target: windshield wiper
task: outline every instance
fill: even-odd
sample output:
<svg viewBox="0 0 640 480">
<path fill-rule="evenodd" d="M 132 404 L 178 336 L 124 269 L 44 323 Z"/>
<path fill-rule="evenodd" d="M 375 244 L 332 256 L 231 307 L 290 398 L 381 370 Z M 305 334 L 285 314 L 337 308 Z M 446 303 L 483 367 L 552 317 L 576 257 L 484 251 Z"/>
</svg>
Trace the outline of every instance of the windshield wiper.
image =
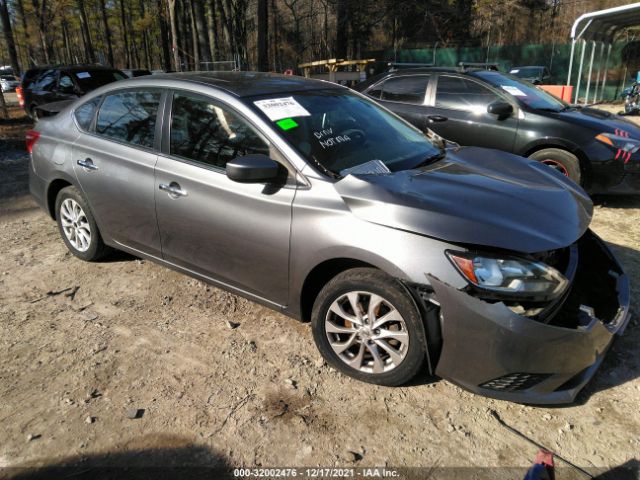
<svg viewBox="0 0 640 480">
<path fill-rule="evenodd" d="M 429 156 L 413 167 L 412 166 L 413 169 L 422 167 L 430 164 L 435 162 L 436 161 L 440 160 L 446 156 L 446 151 L 443 149 L 436 154 Z"/>
</svg>

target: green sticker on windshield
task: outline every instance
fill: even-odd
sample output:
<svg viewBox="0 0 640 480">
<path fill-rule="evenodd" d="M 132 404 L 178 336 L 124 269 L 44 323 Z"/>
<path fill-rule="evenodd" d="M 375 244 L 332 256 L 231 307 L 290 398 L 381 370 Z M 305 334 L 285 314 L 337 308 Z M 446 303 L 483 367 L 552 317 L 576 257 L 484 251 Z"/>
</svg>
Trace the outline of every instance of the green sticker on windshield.
<svg viewBox="0 0 640 480">
<path fill-rule="evenodd" d="M 287 119 L 283 119 L 276 122 L 279 127 L 283 130 L 286 131 L 293 128 L 298 127 L 298 125 L 296 121 L 291 118 L 285 118 Z"/>
</svg>

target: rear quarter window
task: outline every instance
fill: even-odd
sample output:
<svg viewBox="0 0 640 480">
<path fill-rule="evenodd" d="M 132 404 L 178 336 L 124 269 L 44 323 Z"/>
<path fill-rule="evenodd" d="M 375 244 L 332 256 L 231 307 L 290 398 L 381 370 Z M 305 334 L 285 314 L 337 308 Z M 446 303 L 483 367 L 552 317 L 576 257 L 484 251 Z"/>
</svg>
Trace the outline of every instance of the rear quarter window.
<svg viewBox="0 0 640 480">
<path fill-rule="evenodd" d="M 74 115 L 77 123 L 80 128 L 85 131 L 90 131 L 93 120 L 97 109 L 100 103 L 102 97 L 97 97 L 92 99 L 76 108 Z"/>
<path fill-rule="evenodd" d="M 117 141 L 143 147 L 152 148 L 154 143 L 154 135 L 158 109 L 161 96 L 161 91 L 144 90 L 146 91 L 127 91 L 106 95 L 97 116 L 95 132 L 99 134 Z"/>
</svg>

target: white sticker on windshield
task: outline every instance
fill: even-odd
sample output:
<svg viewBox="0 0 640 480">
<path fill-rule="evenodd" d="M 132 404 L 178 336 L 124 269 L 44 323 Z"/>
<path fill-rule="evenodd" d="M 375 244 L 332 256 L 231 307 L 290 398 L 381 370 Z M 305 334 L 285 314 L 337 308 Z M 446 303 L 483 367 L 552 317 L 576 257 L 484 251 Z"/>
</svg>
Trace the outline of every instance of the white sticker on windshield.
<svg viewBox="0 0 640 480">
<path fill-rule="evenodd" d="M 86 78 L 90 78 L 91 76 L 89 72 L 80 72 L 76 73 L 77 78 L 82 79 Z"/>
<path fill-rule="evenodd" d="M 519 71 L 521 70 L 517 69 L 514 69 L 509 72 L 513 74 L 520 72 Z"/>
<path fill-rule="evenodd" d="M 527 96 L 527 94 L 522 91 L 518 88 L 514 86 L 511 86 L 503 85 L 500 87 L 512 95 L 517 96 Z"/>
<path fill-rule="evenodd" d="M 310 116 L 310 113 L 292 97 L 287 97 L 285 98 L 280 98 L 255 101 L 254 103 L 258 108 L 264 112 L 271 121 L 276 121 L 285 118 L 305 116 Z"/>
</svg>

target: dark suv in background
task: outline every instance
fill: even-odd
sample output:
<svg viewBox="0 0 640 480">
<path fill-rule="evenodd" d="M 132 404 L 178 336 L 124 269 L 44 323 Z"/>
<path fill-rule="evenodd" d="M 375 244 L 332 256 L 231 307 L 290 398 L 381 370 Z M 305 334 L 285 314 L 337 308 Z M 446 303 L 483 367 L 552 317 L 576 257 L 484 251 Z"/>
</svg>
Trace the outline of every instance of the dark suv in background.
<svg viewBox="0 0 640 480">
<path fill-rule="evenodd" d="M 422 130 L 430 129 L 445 139 L 467 146 L 476 146 L 498 149 L 540 161 L 556 169 L 593 193 L 640 194 L 640 128 L 622 117 L 597 109 L 571 106 L 522 79 L 512 75 L 485 69 L 431 67 L 391 71 L 373 77 L 355 86 L 355 90 L 362 92 Z"/>
<path fill-rule="evenodd" d="M 26 72 L 22 80 L 20 95 L 22 99 L 24 109 L 31 118 L 35 118 L 39 115 L 36 110 L 39 106 L 59 101 L 76 99 L 99 87 L 128 77 L 121 71 L 112 68 L 94 65 L 75 65 L 71 66 L 61 66 L 37 67 Z"/>
</svg>

